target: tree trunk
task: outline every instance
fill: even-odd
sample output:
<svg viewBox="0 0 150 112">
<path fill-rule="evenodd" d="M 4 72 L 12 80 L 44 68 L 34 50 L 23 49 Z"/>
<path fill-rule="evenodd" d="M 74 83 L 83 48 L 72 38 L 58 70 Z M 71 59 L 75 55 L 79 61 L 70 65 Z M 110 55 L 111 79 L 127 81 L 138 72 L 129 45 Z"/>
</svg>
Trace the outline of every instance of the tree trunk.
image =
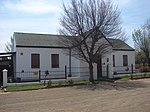
<svg viewBox="0 0 150 112">
<path fill-rule="evenodd" d="M 148 66 L 149 68 L 148 69 L 150 70 L 150 58 L 148 58 Z"/>
<path fill-rule="evenodd" d="M 148 67 L 149 70 L 150 68 L 150 61 L 149 54 L 148 50 L 145 54 L 147 59 Z"/>
<path fill-rule="evenodd" d="M 89 77 L 89 81 L 93 83 L 94 83 L 93 72 L 93 65 L 90 61 L 89 66 L 89 74 L 90 72 Z"/>
<path fill-rule="evenodd" d="M 102 76 L 102 63 L 101 65 L 102 61 L 101 56 L 97 61 L 97 77 L 99 80 Z"/>
</svg>

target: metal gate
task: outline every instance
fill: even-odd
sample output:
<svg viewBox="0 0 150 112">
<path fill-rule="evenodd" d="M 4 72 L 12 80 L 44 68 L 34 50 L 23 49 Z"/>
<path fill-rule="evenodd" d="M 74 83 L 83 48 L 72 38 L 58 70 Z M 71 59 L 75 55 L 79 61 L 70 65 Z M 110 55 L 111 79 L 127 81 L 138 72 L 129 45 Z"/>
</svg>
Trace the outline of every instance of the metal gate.
<svg viewBox="0 0 150 112">
<path fill-rule="evenodd" d="M 15 55 L 14 54 L 16 53 L 12 52 L 10 53 L 0 53 L 0 88 L 2 86 L 3 82 L 3 70 L 6 69 L 8 70 L 8 77 L 12 76 L 13 78 L 13 74 L 14 70 L 13 72 L 14 68 L 13 70 L 14 66 L 14 60 L 13 60 Z"/>
</svg>

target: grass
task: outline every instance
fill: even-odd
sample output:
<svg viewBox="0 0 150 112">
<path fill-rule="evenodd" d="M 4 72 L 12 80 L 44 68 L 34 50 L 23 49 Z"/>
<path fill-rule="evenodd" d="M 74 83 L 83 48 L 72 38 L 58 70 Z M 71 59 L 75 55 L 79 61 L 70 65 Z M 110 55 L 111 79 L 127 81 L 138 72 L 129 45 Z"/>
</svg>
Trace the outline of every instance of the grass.
<svg viewBox="0 0 150 112">
<path fill-rule="evenodd" d="M 13 91 L 22 91 L 33 90 L 46 88 L 49 87 L 47 88 L 51 87 L 49 88 L 53 87 L 51 88 L 56 87 L 61 87 L 68 86 L 83 85 L 91 83 L 87 80 L 82 80 L 80 81 L 72 81 L 71 83 L 67 82 L 52 82 L 50 85 L 46 84 L 47 85 L 41 84 L 34 84 L 30 85 L 18 86 L 8 86 L 7 89 L 8 92 Z M 120 81 L 125 81 L 130 79 L 132 77 L 128 76 L 123 76 L 125 77 L 121 77 L 113 79 L 104 79 L 96 80 L 95 83 L 107 82 Z"/>
<path fill-rule="evenodd" d="M 9 86 L 7 87 L 7 91 L 19 91 L 32 90 L 45 88 L 47 87 L 42 84 L 33 84 L 31 85 L 17 86 Z"/>
<path fill-rule="evenodd" d="M 49 87 L 47 88 L 52 87 L 58 87 L 71 86 L 80 85 L 89 84 L 89 81 L 85 80 L 80 80 L 82 81 L 72 81 L 71 83 L 67 82 L 52 82 L 51 85 L 45 84 L 47 85 L 41 84 L 35 84 L 20 86 L 8 86 L 7 89 L 8 92 L 15 91 L 22 91 L 33 90 L 46 88 Z M 98 80 L 94 82 L 101 83 L 99 82 L 104 82 L 104 80 Z"/>
<path fill-rule="evenodd" d="M 148 73 L 137 73 L 137 74 L 132 76 L 133 80 L 139 79 L 150 78 L 150 74 Z M 115 82 L 116 80 L 119 81 L 124 81 L 131 80 L 131 76 L 124 76 L 122 77 L 114 78 Z"/>
<path fill-rule="evenodd" d="M 122 76 L 124 77 L 120 77 L 114 78 L 114 81 L 126 81 L 131 79 L 131 77 L 129 76 Z"/>
<path fill-rule="evenodd" d="M 48 84 L 44 85 L 45 84 L 35 84 L 20 86 L 8 86 L 7 89 L 8 92 L 15 91 L 23 91 L 32 90 L 41 89 L 49 87 L 60 87 L 70 85 L 68 82 L 54 82 L 50 85 L 52 86 L 48 86 Z M 83 81 L 73 81 L 73 85 L 76 85 L 85 84 L 88 82 L 85 80 L 81 80 Z"/>
</svg>

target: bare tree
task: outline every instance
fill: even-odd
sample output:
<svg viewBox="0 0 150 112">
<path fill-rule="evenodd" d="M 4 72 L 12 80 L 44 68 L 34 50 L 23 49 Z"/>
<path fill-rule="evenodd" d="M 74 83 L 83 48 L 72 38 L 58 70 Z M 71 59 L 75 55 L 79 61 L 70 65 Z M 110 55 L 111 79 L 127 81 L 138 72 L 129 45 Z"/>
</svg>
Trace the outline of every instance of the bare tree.
<svg viewBox="0 0 150 112">
<path fill-rule="evenodd" d="M 140 51 L 141 50 L 144 54 L 146 58 L 146 60 L 148 64 L 148 65 L 150 69 L 150 20 L 146 20 L 148 21 L 139 29 L 135 30 L 134 31 L 132 34 L 133 40 L 136 48 Z"/>
<path fill-rule="evenodd" d="M 136 51 L 135 54 L 135 63 L 139 65 L 142 64 L 143 65 L 147 64 L 147 61 L 145 60 L 147 60 L 144 53 L 142 52 L 144 51 Z"/>
<path fill-rule="evenodd" d="M 8 42 L 4 45 L 6 46 L 5 51 L 8 52 L 12 52 L 13 51 L 14 39 L 12 36 L 10 39 L 10 42 Z"/>
<path fill-rule="evenodd" d="M 67 5 L 63 4 L 63 6 L 64 12 L 60 21 L 62 28 L 59 29 L 60 34 L 67 35 L 72 35 L 69 37 L 65 38 L 61 38 L 61 44 L 72 49 L 72 56 L 73 56 L 88 63 L 89 67 L 89 72 L 90 74 L 89 79 L 92 83 L 93 81 L 93 63 L 97 63 L 97 62 L 102 55 L 108 53 L 110 50 L 111 45 L 107 39 L 107 38 L 111 37 L 116 38 L 120 38 L 122 34 L 122 29 L 120 25 L 121 24 L 120 17 L 120 12 L 117 7 L 113 5 L 110 1 L 106 2 L 103 0 L 86 0 L 88 1 L 80 0 L 72 0 L 70 5 Z"/>
</svg>

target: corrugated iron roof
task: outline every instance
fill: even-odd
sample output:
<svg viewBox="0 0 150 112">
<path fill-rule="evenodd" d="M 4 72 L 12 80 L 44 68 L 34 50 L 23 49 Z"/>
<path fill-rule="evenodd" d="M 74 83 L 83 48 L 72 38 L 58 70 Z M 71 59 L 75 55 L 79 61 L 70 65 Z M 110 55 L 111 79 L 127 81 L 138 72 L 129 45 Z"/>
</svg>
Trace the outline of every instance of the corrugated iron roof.
<svg viewBox="0 0 150 112">
<path fill-rule="evenodd" d="M 111 43 L 114 50 L 135 50 L 133 48 L 123 41 L 122 40 L 109 38 L 110 39 L 108 39 L 110 43 Z"/>
<path fill-rule="evenodd" d="M 29 33 L 25 33 L 15 32 L 13 36 L 14 36 L 16 43 L 17 46 L 36 46 L 51 47 L 49 46 L 54 47 L 61 47 L 61 45 L 59 45 L 58 41 L 60 37 L 72 37 L 70 36 L 57 35 L 49 34 L 43 34 Z M 108 41 L 111 43 L 114 50 L 135 50 L 123 41 L 118 39 L 117 39 L 108 38 Z"/>
</svg>

